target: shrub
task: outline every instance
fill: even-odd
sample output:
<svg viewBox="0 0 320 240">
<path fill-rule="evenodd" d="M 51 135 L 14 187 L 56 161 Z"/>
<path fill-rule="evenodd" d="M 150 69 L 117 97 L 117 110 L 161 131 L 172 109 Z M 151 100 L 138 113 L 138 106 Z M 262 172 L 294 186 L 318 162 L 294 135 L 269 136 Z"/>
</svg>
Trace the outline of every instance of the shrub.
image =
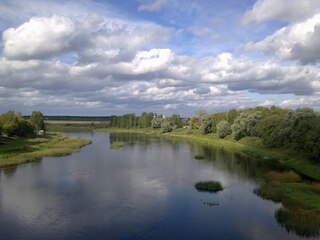
<svg viewBox="0 0 320 240">
<path fill-rule="evenodd" d="M 226 121 L 222 121 L 217 124 L 217 135 L 221 138 L 223 138 L 232 133 L 229 123 Z"/>
<path fill-rule="evenodd" d="M 172 127 L 170 123 L 166 122 L 165 122 L 161 125 L 162 131 L 162 133 L 167 133 L 172 131 Z"/>
</svg>

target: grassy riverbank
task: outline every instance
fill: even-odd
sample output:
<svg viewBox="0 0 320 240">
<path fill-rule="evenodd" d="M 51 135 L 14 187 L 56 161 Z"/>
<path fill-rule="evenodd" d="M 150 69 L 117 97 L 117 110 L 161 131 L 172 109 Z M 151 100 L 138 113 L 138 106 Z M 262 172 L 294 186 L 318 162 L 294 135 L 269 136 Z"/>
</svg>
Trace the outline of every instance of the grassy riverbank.
<svg viewBox="0 0 320 240">
<path fill-rule="evenodd" d="M 36 161 L 41 159 L 44 157 L 52 157 L 70 155 L 73 151 L 91 143 L 91 140 L 82 139 L 76 138 L 67 138 L 60 134 L 50 133 L 47 137 L 27 138 L 0 138 L 0 167 L 5 167 Z"/>
<path fill-rule="evenodd" d="M 98 132 L 123 133 L 134 133 L 165 137 L 177 138 L 182 140 L 189 141 L 216 147 L 221 147 L 227 150 L 245 153 L 251 156 L 264 159 L 267 161 L 274 161 L 279 163 L 286 167 L 295 171 L 298 173 L 320 182 L 320 164 L 310 161 L 301 154 L 288 149 L 279 149 L 267 148 L 263 146 L 259 138 L 251 137 L 247 137 L 243 138 L 239 141 L 235 141 L 230 135 L 224 139 L 220 139 L 214 134 L 210 134 L 202 135 L 198 130 L 178 129 L 169 133 L 162 133 L 156 129 L 129 129 L 107 128 L 103 128 L 94 130 Z"/>
</svg>

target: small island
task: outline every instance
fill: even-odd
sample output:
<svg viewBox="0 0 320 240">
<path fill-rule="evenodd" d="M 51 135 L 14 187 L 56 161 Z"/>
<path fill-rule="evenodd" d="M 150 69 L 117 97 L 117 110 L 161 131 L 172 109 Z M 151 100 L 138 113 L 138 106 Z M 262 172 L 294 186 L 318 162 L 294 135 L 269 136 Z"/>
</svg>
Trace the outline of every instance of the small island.
<svg viewBox="0 0 320 240">
<path fill-rule="evenodd" d="M 220 182 L 216 181 L 202 181 L 195 184 L 195 187 L 198 191 L 203 192 L 215 193 L 223 190 L 223 188 Z"/>
</svg>

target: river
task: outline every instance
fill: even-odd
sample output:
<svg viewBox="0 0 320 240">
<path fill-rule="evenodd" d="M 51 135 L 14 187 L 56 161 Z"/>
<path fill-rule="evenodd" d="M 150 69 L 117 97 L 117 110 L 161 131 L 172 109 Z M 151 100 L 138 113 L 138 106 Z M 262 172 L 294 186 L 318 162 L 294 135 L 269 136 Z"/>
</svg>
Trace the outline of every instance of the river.
<svg viewBox="0 0 320 240">
<path fill-rule="evenodd" d="M 2 169 L 0 173 L 0 229 L 1 239 L 31 239 L 69 239 L 95 239 L 162 239 L 244 239 L 306 239 L 282 228 L 275 218 L 275 212 L 282 204 L 262 199 L 254 193 L 259 177 L 263 172 L 276 167 L 262 160 L 253 159 L 243 155 L 195 144 L 170 139 L 131 134 L 87 133 L 69 133 L 68 136 L 94 139 L 93 143 L 69 156 L 56 158 L 45 158 L 39 162 L 20 165 L 14 168 Z M 198 192 L 194 186 L 197 181 L 216 180 L 222 183 L 224 190 L 217 193 Z M 125 146 L 120 149 L 111 149 L 110 144 L 114 141 L 125 141 Z M 195 160 L 194 155 L 203 155 L 205 159 Z"/>
</svg>

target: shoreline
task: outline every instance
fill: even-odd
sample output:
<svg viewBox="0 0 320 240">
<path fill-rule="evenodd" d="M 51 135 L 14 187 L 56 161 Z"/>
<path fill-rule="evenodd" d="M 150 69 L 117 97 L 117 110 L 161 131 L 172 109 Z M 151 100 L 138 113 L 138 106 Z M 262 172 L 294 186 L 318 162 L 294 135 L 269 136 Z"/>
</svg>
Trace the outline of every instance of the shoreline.
<svg viewBox="0 0 320 240">
<path fill-rule="evenodd" d="M 75 151 L 83 147 L 92 143 L 91 140 L 76 138 L 72 138 L 66 137 L 59 133 L 49 133 L 46 137 L 26 138 L 9 138 L 5 141 L 1 141 L 0 156 L 0 168 L 9 167 L 32 162 L 38 161 L 46 157 L 58 157 L 70 155 Z"/>
</svg>

